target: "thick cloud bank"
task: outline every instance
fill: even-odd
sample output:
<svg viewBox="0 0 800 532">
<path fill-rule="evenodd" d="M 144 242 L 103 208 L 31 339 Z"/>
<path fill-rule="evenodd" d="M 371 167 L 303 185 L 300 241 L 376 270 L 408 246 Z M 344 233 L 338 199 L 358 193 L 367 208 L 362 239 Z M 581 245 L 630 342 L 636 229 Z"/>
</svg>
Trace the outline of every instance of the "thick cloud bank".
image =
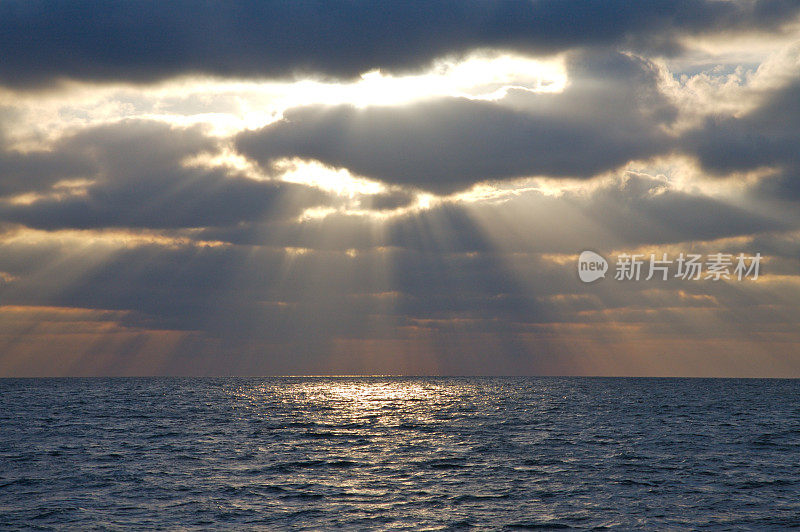
<svg viewBox="0 0 800 532">
<path fill-rule="evenodd" d="M 570 86 L 560 94 L 538 94 L 515 89 L 499 102 L 476 101 L 462 98 L 445 98 L 402 106 L 357 108 L 349 105 L 304 107 L 287 110 L 282 120 L 258 131 L 241 134 L 236 143 L 241 152 L 267 166 L 278 159 L 296 157 L 315 159 L 333 166 L 344 167 L 355 173 L 395 184 L 408 185 L 438 192 L 452 192 L 480 181 L 538 175 L 587 178 L 617 167 L 637 158 L 644 158 L 670 149 L 671 141 L 660 128 L 674 117 L 674 110 L 658 92 L 654 68 L 645 61 L 620 54 L 581 53 L 571 57 L 569 63 Z"/>
<path fill-rule="evenodd" d="M 724 32 L 740 29 L 772 31 L 796 17 L 800 9 L 796 2 L 784 0 L 761 0 L 734 2 L 711 0 L 654 0 L 640 3 L 626 0 L 540 0 L 518 1 L 442 0 L 430 2 L 400 2 L 392 0 L 287 1 L 178 1 L 100 2 L 89 0 L 57 2 L 19 0 L 0 2 L 1 84 L 19 87 L 44 84 L 59 77 L 91 81 L 150 81 L 184 74 L 201 73 L 228 76 L 280 77 L 300 73 L 346 78 L 377 68 L 392 71 L 417 69 L 438 57 L 483 48 L 502 49 L 534 54 L 552 53 L 580 47 L 621 46 L 634 49 L 676 52 L 680 36 Z"/>
</svg>

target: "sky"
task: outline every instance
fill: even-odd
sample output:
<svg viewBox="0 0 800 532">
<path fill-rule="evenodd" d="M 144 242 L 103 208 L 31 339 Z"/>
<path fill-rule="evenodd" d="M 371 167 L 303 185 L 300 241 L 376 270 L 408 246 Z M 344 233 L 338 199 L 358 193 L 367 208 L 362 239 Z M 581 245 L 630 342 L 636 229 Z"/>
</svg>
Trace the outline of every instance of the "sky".
<svg viewBox="0 0 800 532">
<path fill-rule="evenodd" d="M 0 11 L 0 376 L 409 374 L 414 375 L 555 375 L 800 377 L 800 1 L 746 0 L 310 1 L 125 2 L 6 0 Z M 606 261 L 605 276 L 584 283 L 578 259 L 588 249 Z M 681 276 L 681 260 L 693 255 L 702 267 L 699 278 Z M 642 268 L 640 277 L 625 269 L 626 257 Z"/>
</svg>

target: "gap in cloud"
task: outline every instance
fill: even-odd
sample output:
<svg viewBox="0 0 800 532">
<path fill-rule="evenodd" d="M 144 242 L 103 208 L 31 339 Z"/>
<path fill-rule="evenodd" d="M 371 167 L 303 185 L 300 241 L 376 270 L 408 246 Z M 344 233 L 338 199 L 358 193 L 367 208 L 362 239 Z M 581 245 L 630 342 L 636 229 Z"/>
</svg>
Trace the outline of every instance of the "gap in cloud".
<svg viewBox="0 0 800 532">
<path fill-rule="evenodd" d="M 298 217 L 299 221 L 316 220 L 323 219 L 334 214 L 359 217 L 367 216 L 383 220 L 407 214 L 412 211 L 428 209 L 448 198 L 355 175 L 345 168 L 335 168 L 315 160 L 309 160 L 297 158 L 287 158 L 276 161 L 271 168 L 273 174 L 281 181 L 318 189 L 331 195 L 330 204 L 308 207 Z"/>
<path fill-rule="evenodd" d="M 355 80 L 333 81 L 309 78 L 284 81 L 235 79 L 186 75 L 144 86 L 119 83 L 101 85 L 69 81 L 45 91 L 16 91 L 0 88 L 0 96 L 15 108 L 18 117 L 11 138 L 19 148 L 36 148 L 54 140 L 66 131 L 131 118 L 160 121 L 183 127 L 207 125 L 211 135 L 226 137 L 244 129 L 255 129 L 279 120 L 286 109 L 313 104 L 333 105 L 346 104 L 362 107 L 374 105 L 400 105 L 431 98 L 449 96 L 480 100 L 502 99 L 510 89 L 547 93 L 561 92 L 567 84 L 567 77 L 562 55 L 544 60 L 483 50 L 461 58 L 443 58 L 434 62 L 428 70 L 417 74 L 396 75 L 376 70 L 366 72 Z"/>
<path fill-rule="evenodd" d="M 758 42 L 744 38 L 713 41 L 709 43 L 688 42 L 689 53 L 675 58 L 661 58 L 654 61 L 660 68 L 659 90 L 680 110 L 678 117 L 670 131 L 680 134 L 699 126 L 709 117 L 720 116 L 741 116 L 769 103 L 775 92 L 797 81 L 800 76 L 800 27 L 792 33 Z"/>
</svg>

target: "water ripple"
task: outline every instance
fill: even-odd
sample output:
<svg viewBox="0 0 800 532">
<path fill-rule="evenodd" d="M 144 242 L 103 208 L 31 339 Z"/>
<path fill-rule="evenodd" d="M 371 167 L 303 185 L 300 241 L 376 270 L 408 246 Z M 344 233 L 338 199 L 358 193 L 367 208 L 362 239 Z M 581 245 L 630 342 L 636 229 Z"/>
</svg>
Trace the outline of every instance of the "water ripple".
<svg viewBox="0 0 800 532">
<path fill-rule="evenodd" d="M 0 527 L 12 529 L 216 528 L 236 530 L 246 528 L 314 530 L 340 528 L 408 530 L 431 529 L 566 530 L 692 529 L 779 530 L 800 526 L 800 407 L 800 380 L 523 378 L 371 378 L 65 379 L 0 379 Z"/>
</svg>

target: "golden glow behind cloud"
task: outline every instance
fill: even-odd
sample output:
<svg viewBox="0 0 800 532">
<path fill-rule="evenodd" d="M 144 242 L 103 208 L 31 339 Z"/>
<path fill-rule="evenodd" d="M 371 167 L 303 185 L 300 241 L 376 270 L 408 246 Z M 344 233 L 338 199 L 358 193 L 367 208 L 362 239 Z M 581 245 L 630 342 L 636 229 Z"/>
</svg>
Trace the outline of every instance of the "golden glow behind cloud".
<svg viewBox="0 0 800 532">
<path fill-rule="evenodd" d="M 765 29 L 752 21 L 753 28 L 664 35 L 664 50 L 628 38 L 594 46 L 508 43 L 460 48 L 427 61 L 391 64 L 341 76 L 300 68 L 276 76 L 197 69 L 154 78 L 92 77 L 0 87 L 0 375 L 215 373 L 510 373 L 660 375 L 800 376 L 798 234 L 796 157 L 789 148 L 797 138 L 798 115 L 790 104 L 800 85 L 800 35 L 791 23 Z M 765 271 L 756 283 L 580 284 L 573 266 L 584 248 L 604 253 L 761 252 Z M 336 390 L 355 399 L 392 390 Z M 786 100 L 786 113 L 776 113 L 769 103 Z"/>
</svg>

